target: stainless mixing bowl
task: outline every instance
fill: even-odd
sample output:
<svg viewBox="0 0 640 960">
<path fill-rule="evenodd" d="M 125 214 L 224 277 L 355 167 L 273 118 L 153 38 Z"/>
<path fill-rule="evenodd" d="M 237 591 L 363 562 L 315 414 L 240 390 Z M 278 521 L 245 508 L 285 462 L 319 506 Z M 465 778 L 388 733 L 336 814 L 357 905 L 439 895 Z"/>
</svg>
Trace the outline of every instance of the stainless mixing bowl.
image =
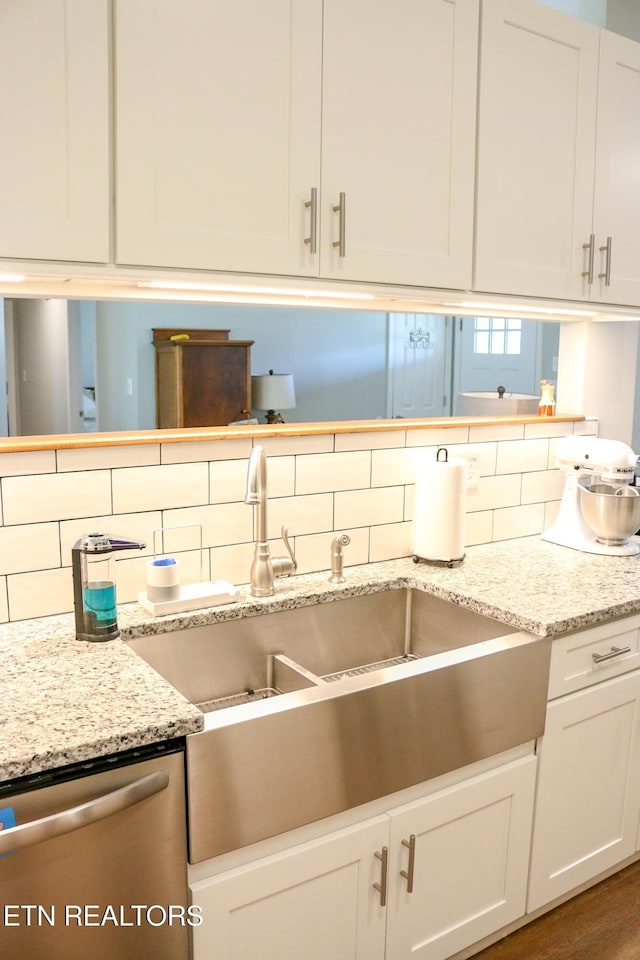
<svg viewBox="0 0 640 960">
<path fill-rule="evenodd" d="M 615 487 L 602 482 L 586 483 L 579 483 L 580 505 L 584 519 L 600 543 L 613 546 L 622 545 L 640 529 L 640 491 L 635 487 L 627 486 Z"/>
</svg>

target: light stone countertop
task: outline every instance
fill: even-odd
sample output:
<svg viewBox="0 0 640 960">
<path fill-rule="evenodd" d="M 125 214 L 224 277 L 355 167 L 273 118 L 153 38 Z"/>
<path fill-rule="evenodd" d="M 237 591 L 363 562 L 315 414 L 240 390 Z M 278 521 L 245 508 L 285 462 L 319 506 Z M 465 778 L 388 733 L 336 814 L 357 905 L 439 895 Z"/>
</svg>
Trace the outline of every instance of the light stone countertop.
<svg viewBox="0 0 640 960">
<path fill-rule="evenodd" d="M 563 548 L 532 537 L 469 548 L 463 564 L 451 569 L 415 563 L 410 558 L 345 568 L 346 584 L 330 585 L 327 571 L 277 581 L 273 598 L 253 599 L 245 586 L 236 602 L 189 613 L 154 618 L 137 604 L 120 605 L 117 612 L 123 639 L 102 643 L 76 642 L 72 614 L 7 624 L 0 627 L 0 652 L 3 666 L 0 703 L 0 781 L 196 732 L 203 728 L 203 715 L 133 652 L 124 641 L 128 638 L 167 632 L 393 588 L 411 587 L 422 589 L 541 637 L 587 627 L 613 618 L 640 612 L 640 557 L 601 557 Z"/>
</svg>

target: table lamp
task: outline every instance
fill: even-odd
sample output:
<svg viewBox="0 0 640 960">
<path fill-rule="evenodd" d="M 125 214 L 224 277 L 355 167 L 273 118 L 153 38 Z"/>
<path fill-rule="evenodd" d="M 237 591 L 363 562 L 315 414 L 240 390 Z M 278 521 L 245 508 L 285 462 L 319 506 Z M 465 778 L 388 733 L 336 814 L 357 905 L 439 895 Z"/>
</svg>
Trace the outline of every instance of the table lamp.
<svg viewBox="0 0 640 960">
<path fill-rule="evenodd" d="M 277 374 L 270 370 L 268 374 L 252 376 L 252 408 L 266 411 L 266 423 L 284 423 L 281 413 L 276 411 L 291 409 L 295 408 L 296 404 L 293 378 L 293 374 Z"/>
</svg>

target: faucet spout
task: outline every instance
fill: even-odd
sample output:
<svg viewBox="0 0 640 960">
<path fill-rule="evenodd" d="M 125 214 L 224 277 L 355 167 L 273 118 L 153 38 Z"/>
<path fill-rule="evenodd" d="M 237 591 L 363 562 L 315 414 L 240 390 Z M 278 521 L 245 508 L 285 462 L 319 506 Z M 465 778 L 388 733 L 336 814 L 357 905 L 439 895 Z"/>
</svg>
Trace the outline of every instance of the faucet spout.
<svg viewBox="0 0 640 960">
<path fill-rule="evenodd" d="M 255 507 L 255 551 L 250 573 L 251 592 L 253 596 L 262 597 L 274 595 L 274 579 L 295 573 L 298 565 L 289 543 L 286 526 L 282 526 L 282 536 L 289 556 L 271 558 L 269 545 L 267 539 L 267 475 L 266 456 L 261 446 L 256 446 L 253 450 L 249 461 L 245 502 Z"/>
</svg>

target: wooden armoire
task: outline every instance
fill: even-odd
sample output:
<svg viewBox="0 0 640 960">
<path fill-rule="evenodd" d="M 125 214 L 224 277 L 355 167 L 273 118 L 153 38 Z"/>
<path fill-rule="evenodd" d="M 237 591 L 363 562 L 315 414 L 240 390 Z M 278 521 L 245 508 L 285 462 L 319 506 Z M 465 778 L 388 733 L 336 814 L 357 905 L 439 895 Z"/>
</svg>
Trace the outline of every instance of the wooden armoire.
<svg viewBox="0 0 640 960">
<path fill-rule="evenodd" d="M 229 330 L 210 330 L 154 328 L 153 333 L 156 361 L 156 419 L 158 428 L 204 427 L 226 425 L 233 421 L 246 418 L 251 408 L 251 377 L 250 352 L 253 340 L 228 340 Z"/>
</svg>

